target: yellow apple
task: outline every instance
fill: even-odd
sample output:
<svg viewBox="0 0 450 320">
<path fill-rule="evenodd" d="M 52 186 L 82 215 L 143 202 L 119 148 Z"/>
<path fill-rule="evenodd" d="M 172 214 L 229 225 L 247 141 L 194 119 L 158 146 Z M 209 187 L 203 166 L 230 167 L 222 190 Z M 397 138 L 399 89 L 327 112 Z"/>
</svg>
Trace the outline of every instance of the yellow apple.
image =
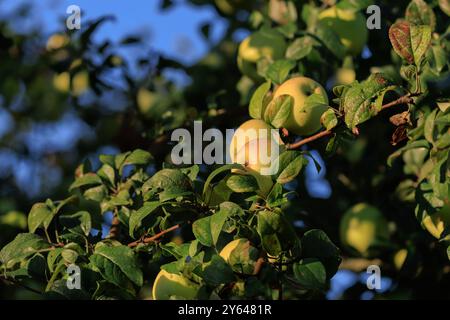
<svg viewBox="0 0 450 320">
<path fill-rule="evenodd" d="M 347 9 L 340 9 L 334 6 L 323 11 L 319 15 L 319 22 L 330 27 L 336 33 L 347 50 L 347 53 L 354 55 L 359 54 L 362 50 L 368 39 L 368 30 L 366 24 L 366 20 L 364 16 L 361 12 Z"/>
<path fill-rule="evenodd" d="M 408 255 L 408 250 L 404 248 L 399 250 L 395 253 L 393 258 L 394 264 L 397 270 L 401 270 L 404 265 L 405 262 Z"/>
<path fill-rule="evenodd" d="M 153 299 L 156 300 L 182 299 L 191 300 L 196 299 L 199 289 L 199 285 L 191 281 L 182 275 L 170 273 L 162 269 L 158 274 L 154 282 L 152 291 Z"/>
<path fill-rule="evenodd" d="M 70 40 L 68 36 L 64 34 L 60 34 L 56 33 L 49 37 L 49 38 L 47 41 L 46 47 L 48 51 L 57 50 L 65 46 L 69 43 L 69 39 Z"/>
<path fill-rule="evenodd" d="M 359 203 L 348 210 L 344 215 L 341 221 L 340 228 L 340 238 L 343 245 L 349 248 L 356 250 L 360 254 L 367 257 L 371 255 L 369 249 L 374 245 L 383 241 L 387 241 L 389 237 L 388 224 L 381 212 L 376 208 L 365 203 Z"/>
<path fill-rule="evenodd" d="M 321 128 L 321 123 L 320 119 L 322 115 L 328 108 L 328 98 L 325 89 L 318 83 L 312 79 L 306 77 L 299 76 L 290 79 L 281 84 L 275 91 L 273 97 L 274 99 L 282 95 L 291 95 L 295 101 L 289 119 L 281 126 L 288 130 L 288 131 L 298 135 L 309 135 L 314 133 Z M 306 105 L 305 100 L 313 94 L 319 94 L 323 103 L 317 103 L 309 105 Z"/>
<path fill-rule="evenodd" d="M 276 31 L 270 29 L 268 30 L 264 30 L 256 31 L 241 42 L 238 49 L 238 59 L 237 57 L 238 67 L 242 73 L 246 75 L 256 82 L 261 81 L 262 77 L 257 74 L 256 68 L 257 68 L 256 64 L 260 59 L 265 58 L 271 61 L 283 58 L 286 50 L 286 43 L 283 35 Z"/>
<path fill-rule="evenodd" d="M 431 215 L 425 214 L 423 218 L 421 223 L 424 228 L 432 235 L 436 238 L 439 239 L 445 229 L 450 226 L 450 205 L 446 205 L 437 212 Z"/>
<path fill-rule="evenodd" d="M 254 176 L 258 182 L 259 190 L 258 194 L 264 197 L 269 193 L 273 185 L 273 181 L 271 176 L 276 172 L 270 172 L 271 165 L 285 148 L 284 144 L 276 130 L 272 131 L 272 127 L 262 120 L 257 119 L 253 119 L 246 122 L 239 127 L 234 134 L 230 144 L 230 158 L 233 163 L 239 163 L 245 165 L 245 171 L 239 170 L 233 170 L 234 173 L 250 174 Z M 272 150 L 272 142 L 278 150 Z"/>
</svg>

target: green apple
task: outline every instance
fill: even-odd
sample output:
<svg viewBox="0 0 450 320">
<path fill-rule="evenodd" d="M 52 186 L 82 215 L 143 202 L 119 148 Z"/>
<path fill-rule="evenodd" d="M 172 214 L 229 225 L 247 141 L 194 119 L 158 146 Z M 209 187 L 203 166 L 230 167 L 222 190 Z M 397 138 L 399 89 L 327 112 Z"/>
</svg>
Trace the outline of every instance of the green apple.
<svg viewBox="0 0 450 320">
<path fill-rule="evenodd" d="M 363 14 L 358 11 L 347 9 L 341 9 L 335 6 L 334 6 L 323 11 L 319 14 L 319 22 L 330 27 L 339 37 L 349 54 L 356 55 L 360 53 L 367 42 L 368 36 L 368 30 L 366 24 L 366 20 Z"/>
<path fill-rule="evenodd" d="M 196 299 L 198 294 L 199 289 L 199 285 L 191 281 L 182 275 L 170 273 L 162 269 L 158 274 L 154 282 L 152 291 L 153 299 L 156 300 L 182 299 L 191 300 Z"/>
<path fill-rule="evenodd" d="M 243 40 L 239 45 L 237 61 L 238 67 L 242 73 L 257 82 L 261 81 L 262 77 L 258 75 L 256 63 L 263 58 L 273 61 L 283 58 L 286 50 L 286 43 L 283 35 L 276 31 L 271 29 L 267 30 L 260 30 L 255 32 Z"/>
<path fill-rule="evenodd" d="M 298 76 L 290 79 L 281 84 L 275 91 L 273 97 L 274 99 L 282 95 L 291 95 L 294 100 L 294 105 L 289 119 L 281 126 L 298 135 L 309 135 L 314 133 L 321 128 L 321 123 L 320 119 L 322 115 L 328 108 L 328 98 L 325 89 L 318 83 L 312 79 L 302 76 Z M 306 103 L 307 99 L 314 94 L 318 95 L 319 99 L 313 101 L 319 101 L 321 102 L 310 103 Z"/>
<path fill-rule="evenodd" d="M 430 215 L 426 214 L 423 216 L 421 224 L 428 232 L 436 238 L 439 239 L 446 228 L 450 227 L 450 205 L 446 205 L 439 210 L 439 211 L 435 213 Z"/>
<path fill-rule="evenodd" d="M 344 215 L 341 221 L 340 228 L 340 238 L 343 245 L 356 251 L 363 256 L 367 257 L 371 255 L 370 250 L 372 246 L 376 245 L 388 240 L 389 238 L 388 224 L 381 212 L 376 208 L 365 203 L 359 203 L 348 210 Z"/>
</svg>

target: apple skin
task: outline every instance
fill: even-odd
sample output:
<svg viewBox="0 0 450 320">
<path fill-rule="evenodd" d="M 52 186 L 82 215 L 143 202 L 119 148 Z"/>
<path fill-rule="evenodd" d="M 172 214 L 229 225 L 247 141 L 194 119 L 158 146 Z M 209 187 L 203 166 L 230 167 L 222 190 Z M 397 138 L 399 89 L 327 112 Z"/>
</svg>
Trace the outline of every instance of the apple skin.
<svg viewBox="0 0 450 320">
<path fill-rule="evenodd" d="M 340 229 L 340 238 L 343 245 L 357 251 L 362 256 L 367 257 L 371 256 L 370 247 L 380 240 L 385 241 L 389 239 L 388 224 L 381 212 L 376 208 L 365 203 L 358 203 L 346 212 L 341 220 Z"/>
<path fill-rule="evenodd" d="M 237 65 L 241 72 L 256 82 L 259 82 L 264 79 L 257 73 L 257 68 L 256 64 L 260 59 L 265 58 L 274 61 L 283 58 L 287 47 L 283 35 L 274 30 L 266 30 L 262 31 L 260 30 L 250 35 L 241 42 L 238 49 Z"/>
<path fill-rule="evenodd" d="M 446 205 L 437 212 L 431 215 L 425 215 L 422 219 L 421 225 L 434 237 L 439 240 L 445 228 L 450 226 L 450 205 Z"/>
<path fill-rule="evenodd" d="M 319 23 L 329 26 L 338 35 L 348 54 L 357 55 L 361 52 L 368 39 L 368 30 L 366 24 L 366 20 L 364 16 L 361 12 L 350 10 L 340 9 L 334 6 L 323 11 L 319 15 Z"/>
<path fill-rule="evenodd" d="M 322 127 L 320 119 L 322 115 L 328 108 L 328 98 L 325 90 L 319 83 L 312 79 L 306 77 L 298 76 L 290 79 L 281 84 L 275 91 L 273 97 L 274 99 L 285 94 L 291 95 L 294 99 L 294 105 L 289 118 L 282 126 L 290 132 L 292 132 L 298 135 L 309 135 L 315 133 Z M 305 101 L 311 94 L 318 94 L 322 95 L 325 104 L 318 104 L 306 109 L 305 106 Z"/>
<path fill-rule="evenodd" d="M 276 138 L 276 144 L 279 148 L 279 153 L 283 152 L 285 148 L 284 144 L 279 135 L 272 137 L 271 132 L 272 127 L 262 120 L 256 119 L 252 119 L 242 124 L 235 133 L 231 141 L 229 150 L 230 154 L 230 158 L 233 163 L 240 163 L 245 165 L 245 171 L 235 169 L 231 172 L 243 174 L 251 174 L 257 180 L 259 188 L 258 194 L 263 197 L 266 197 L 273 187 L 273 181 L 271 175 L 266 174 L 261 170 L 270 168 L 270 164 L 266 165 L 259 162 L 259 157 L 255 158 L 251 158 L 250 155 L 258 155 L 260 143 L 266 143 L 269 158 L 276 156 L 271 150 L 271 139 Z M 239 141 L 239 137 L 248 136 L 244 141 Z M 265 128 L 266 132 L 258 131 Z M 251 135 L 251 130 L 255 130 L 253 135 Z M 257 160 L 255 162 L 250 160 Z"/>
<path fill-rule="evenodd" d="M 153 299 L 156 300 L 182 299 L 191 300 L 196 299 L 199 289 L 199 285 L 196 284 L 179 274 L 173 274 L 168 272 L 162 269 L 158 274 L 154 282 L 152 291 Z"/>
</svg>

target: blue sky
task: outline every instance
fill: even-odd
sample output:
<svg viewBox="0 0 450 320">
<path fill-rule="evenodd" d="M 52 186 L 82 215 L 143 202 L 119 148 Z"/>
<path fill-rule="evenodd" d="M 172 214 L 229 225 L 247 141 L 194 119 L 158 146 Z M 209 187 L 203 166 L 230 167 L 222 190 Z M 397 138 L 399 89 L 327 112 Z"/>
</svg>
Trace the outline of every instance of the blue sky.
<svg viewBox="0 0 450 320">
<path fill-rule="evenodd" d="M 138 33 L 144 35 L 145 42 L 156 50 L 185 63 L 193 63 L 207 52 L 208 46 L 198 29 L 203 23 L 212 22 L 211 35 L 214 42 L 220 39 L 226 27 L 226 21 L 218 16 L 212 5 L 200 6 L 193 6 L 183 0 L 175 1 L 176 5 L 165 11 L 158 10 L 160 0 L 134 0 L 130 1 L 116 0 L 77 0 L 73 1 L 63 0 L 41 0 L 37 1 L 21 0 L 0 0 L 0 16 L 7 16 L 14 9 L 25 3 L 33 3 L 33 19 L 18 22 L 17 27 L 26 28 L 37 25 L 49 33 L 60 30 L 65 27 L 66 8 L 73 4 L 81 7 L 82 17 L 82 22 L 97 18 L 103 15 L 114 15 L 117 21 L 105 23 L 96 35 L 97 40 L 108 38 L 114 40 L 118 40 L 125 36 Z M 190 48 L 185 52 L 179 52 L 178 46 L 183 43 Z"/>
</svg>

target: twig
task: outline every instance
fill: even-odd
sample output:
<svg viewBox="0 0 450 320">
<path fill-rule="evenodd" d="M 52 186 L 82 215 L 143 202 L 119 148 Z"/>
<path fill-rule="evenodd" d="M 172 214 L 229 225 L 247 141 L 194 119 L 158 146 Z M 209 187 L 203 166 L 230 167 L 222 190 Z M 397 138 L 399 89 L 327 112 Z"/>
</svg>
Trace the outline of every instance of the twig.
<svg viewBox="0 0 450 320">
<path fill-rule="evenodd" d="M 264 258 L 263 257 L 259 257 L 255 264 L 255 266 L 254 270 L 253 275 L 258 275 L 260 272 L 265 262 Z"/>
<path fill-rule="evenodd" d="M 164 235 L 181 227 L 180 223 L 167 229 L 163 230 L 157 234 L 154 235 L 150 237 L 141 239 L 130 243 L 129 242 L 128 247 L 134 247 L 142 243 L 150 243 L 155 241 Z"/>
<path fill-rule="evenodd" d="M 287 145 L 287 149 L 292 150 L 292 149 L 296 149 L 308 143 L 326 136 L 332 135 L 334 133 L 330 130 L 325 130 L 327 131 L 322 131 L 314 135 L 307 138 L 305 138 L 297 142 Z"/>
<path fill-rule="evenodd" d="M 382 106 L 381 109 L 382 110 L 389 108 L 396 105 L 403 104 L 409 104 L 413 102 L 411 95 L 406 95 L 401 97 L 396 100 L 393 101 Z"/>
<path fill-rule="evenodd" d="M 290 144 L 287 145 L 287 149 L 290 150 L 297 149 L 304 145 L 308 143 L 327 136 L 334 134 L 332 130 L 326 130 L 318 133 L 312 136 L 303 139 L 297 142 Z M 381 110 L 384 110 L 393 106 L 401 104 L 409 104 L 414 102 L 413 98 L 411 97 L 419 95 L 419 93 L 416 94 L 409 94 L 401 97 L 393 101 L 386 104 L 381 107 Z M 357 132 L 356 130 L 354 133 Z"/>
</svg>

